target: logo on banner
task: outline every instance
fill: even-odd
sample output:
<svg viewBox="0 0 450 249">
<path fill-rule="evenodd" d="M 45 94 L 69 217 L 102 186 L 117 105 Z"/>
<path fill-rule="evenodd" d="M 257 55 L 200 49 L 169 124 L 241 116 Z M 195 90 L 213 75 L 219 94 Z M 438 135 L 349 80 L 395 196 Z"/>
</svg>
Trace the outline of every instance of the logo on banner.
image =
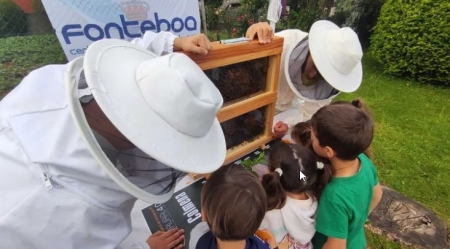
<svg viewBox="0 0 450 249">
<path fill-rule="evenodd" d="M 92 42 L 106 38 L 112 38 L 112 34 L 118 34 L 121 40 L 126 37 L 131 38 L 138 38 L 147 31 L 159 32 L 162 31 L 171 31 L 175 33 L 179 33 L 185 30 L 188 31 L 197 31 L 197 21 L 194 17 L 189 15 L 184 17 L 167 17 L 155 11 L 150 11 L 149 5 L 145 2 L 137 0 L 131 0 L 121 4 L 120 7 L 124 13 L 119 15 L 120 22 L 110 22 L 101 26 L 93 23 L 89 23 L 83 26 L 80 24 L 68 24 L 62 27 L 61 33 L 66 44 L 72 44 L 72 39 L 70 38 L 83 36 Z"/>
<path fill-rule="evenodd" d="M 127 19 L 131 21 L 142 21 L 146 19 L 147 19 L 148 9 L 149 11 L 149 5 L 145 2 L 143 2 L 135 0 L 130 0 L 132 1 L 126 2 L 121 4 L 121 8 L 123 11 Z"/>
</svg>

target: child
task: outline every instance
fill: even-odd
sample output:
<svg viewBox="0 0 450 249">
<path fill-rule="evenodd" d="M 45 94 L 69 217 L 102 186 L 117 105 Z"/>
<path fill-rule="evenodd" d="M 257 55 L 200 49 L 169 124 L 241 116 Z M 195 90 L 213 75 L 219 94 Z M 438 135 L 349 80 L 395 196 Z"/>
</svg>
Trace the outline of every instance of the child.
<svg viewBox="0 0 450 249">
<path fill-rule="evenodd" d="M 323 107 L 311 118 L 313 149 L 318 155 L 329 159 L 334 171 L 332 180 L 325 188 L 320 198 L 316 221 L 316 228 L 317 232 L 313 239 L 313 248 L 330 248 L 337 249 L 341 248 L 362 249 L 367 245 L 364 232 L 364 225 L 369 214 L 378 204 L 382 195 L 382 191 L 378 181 L 377 172 L 373 164 L 368 157 L 363 154 L 364 150 L 368 148 L 373 138 L 374 124 L 370 115 L 365 111 L 346 104 L 336 104 Z"/>
<path fill-rule="evenodd" d="M 312 149 L 311 144 L 312 146 L 311 133 L 311 123 L 309 119 L 308 121 L 297 123 L 292 129 L 291 133 L 291 137 L 293 141 L 295 144 L 302 145 L 310 149 Z"/>
<path fill-rule="evenodd" d="M 266 192 L 268 200 L 268 210 L 259 229 L 268 229 L 275 237 L 277 243 L 287 240 L 289 245 L 289 249 L 307 249 L 312 248 L 310 241 L 315 233 L 314 222 L 314 217 L 317 207 L 317 200 L 322 190 L 332 175 L 331 166 L 316 161 L 314 153 L 305 147 L 293 144 L 280 143 L 275 146 L 269 155 L 269 173 L 263 176 L 262 180 L 262 184 Z"/>
<path fill-rule="evenodd" d="M 309 148 L 312 149 L 311 130 L 311 121 L 309 120 L 307 121 L 298 123 L 292 128 L 291 135 L 292 140 L 297 144 L 300 144 Z M 370 114 L 370 111 L 361 99 L 356 99 L 350 102 L 348 101 L 335 101 L 330 104 L 331 105 L 335 105 L 342 104 L 351 105 L 363 110 Z M 369 146 L 364 152 L 365 155 L 370 158 L 372 157 L 372 152 L 370 144 Z"/>
<path fill-rule="evenodd" d="M 202 215 L 203 221 L 192 230 L 188 249 L 267 249 L 276 248 L 276 242 L 272 240 L 270 245 L 258 237 L 254 235 L 265 215 L 267 203 L 265 192 L 256 176 L 239 165 L 232 165 L 228 166 L 224 166 L 213 172 L 205 184 L 202 194 Z"/>
</svg>

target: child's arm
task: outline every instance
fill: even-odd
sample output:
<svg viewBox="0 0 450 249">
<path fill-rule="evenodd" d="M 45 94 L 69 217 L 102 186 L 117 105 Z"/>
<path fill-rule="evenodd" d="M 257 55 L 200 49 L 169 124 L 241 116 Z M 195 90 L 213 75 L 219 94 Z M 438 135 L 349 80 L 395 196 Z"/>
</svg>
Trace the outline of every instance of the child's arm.
<svg viewBox="0 0 450 249">
<path fill-rule="evenodd" d="M 346 249 L 346 239 L 341 239 L 329 237 L 328 238 L 326 242 L 323 246 L 322 249 Z"/>
<path fill-rule="evenodd" d="M 331 249 L 340 248 L 346 248 L 346 242 L 348 234 L 348 224 L 350 219 L 350 215 L 348 209 L 344 205 L 339 199 L 332 201 L 327 198 L 321 198 L 318 208 L 315 227 L 317 232 L 326 237 L 327 237 L 326 242 L 323 238 L 320 243 L 324 243 L 322 248 L 333 248 Z"/>
<path fill-rule="evenodd" d="M 383 191 L 382 190 L 381 185 L 379 183 L 374 187 L 373 191 L 373 195 L 372 200 L 370 205 L 369 214 L 374 210 L 381 200 Z"/>
</svg>

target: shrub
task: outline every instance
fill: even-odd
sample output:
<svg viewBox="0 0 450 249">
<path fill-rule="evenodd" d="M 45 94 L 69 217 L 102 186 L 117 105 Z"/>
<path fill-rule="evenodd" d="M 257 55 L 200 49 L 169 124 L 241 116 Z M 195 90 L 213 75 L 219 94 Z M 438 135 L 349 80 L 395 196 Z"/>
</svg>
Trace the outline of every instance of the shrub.
<svg viewBox="0 0 450 249">
<path fill-rule="evenodd" d="M 375 58 L 385 66 L 385 71 L 392 74 L 400 76 L 414 78 L 420 82 L 449 85 L 450 83 L 450 31 L 449 27 L 450 19 L 450 2 L 447 0 L 387 0 L 383 6 L 371 42 L 371 52 Z"/>
<path fill-rule="evenodd" d="M 18 6 L 11 0 L 0 0 L 0 37 L 15 35 L 19 35 L 27 32 L 27 21 L 25 15 L 19 6 Z"/>
<path fill-rule="evenodd" d="M 373 32 L 374 27 L 380 14 L 381 7 L 386 0 L 343 0 L 336 3 L 336 14 L 329 19 L 339 26 L 344 26 L 353 28 L 358 35 L 359 38 L 364 49 L 369 47 L 370 38 Z"/>
<path fill-rule="evenodd" d="M 217 30 L 218 22 L 218 12 L 217 8 L 216 8 L 211 5 L 205 5 L 206 22 L 207 24 L 208 31 L 210 31 Z M 201 18 L 203 18 L 202 16 Z M 203 23 L 203 20 L 202 21 Z"/>
<path fill-rule="evenodd" d="M 43 34 L 53 32 L 53 28 L 42 2 L 42 0 L 33 0 L 32 3 L 32 7 L 35 12 L 31 17 L 33 18 L 28 21 L 35 22 L 30 25 L 30 28 L 29 32 L 33 34 Z"/>
<path fill-rule="evenodd" d="M 288 0 L 288 4 L 290 7 L 288 19 L 288 24 L 289 28 L 298 29 L 303 30 L 301 31 L 309 32 L 310 28 L 314 22 L 322 19 L 326 19 L 329 15 L 330 7 L 333 1 L 327 0 Z"/>
</svg>

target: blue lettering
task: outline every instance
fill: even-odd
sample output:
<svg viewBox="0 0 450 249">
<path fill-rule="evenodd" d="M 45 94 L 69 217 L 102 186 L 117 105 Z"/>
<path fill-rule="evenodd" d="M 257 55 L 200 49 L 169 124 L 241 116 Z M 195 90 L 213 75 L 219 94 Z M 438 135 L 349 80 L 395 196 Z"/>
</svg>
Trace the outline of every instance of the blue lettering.
<svg viewBox="0 0 450 249">
<path fill-rule="evenodd" d="M 197 22 L 194 17 L 190 16 L 188 16 L 185 20 L 185 26 L 188 31 L 193 31 L 197 29 Z M 191 21 L 192 25 L 191 28 L 189 25 L 188 27 L 189 21 Z"/>
<path fill-rule="evenodd" d="M 104 38 L 104 34 L 103 29 L 99 26 L 95 24 L 87 24 L 84 29 L 84 33 L 87 38 L 92 41 L 96 41 Z M 94 29 L 98 31 L 98 36 L 96 37 L 92 36 L 90 32 L 91 29 Z"/>
<path fill-rule="evenodd" d="M 161 25 L 162 23 L 166 24 L 166 29 L 163 31 L 170 31 L 170 24 L 168 20 L 164 19 L 162 19 L 160 20 L 157 13 L 154 14 L 157 27 L 157 32 L 160 32 L 161 30 Z"/>
<path fill-rule="evenodd" d="M 123 15 L 120 15 L 120 23 L 111 22 L 106 24 L 104 28 L 101 27 L 95 24 L 88 24 L 83 27 L 79 24 L 71 24 L 65 25 L 62 29 L 62 34 L 66 44 L 71 44 L 71 37 L 85 36 L 88 40 L 95 41 L 105 38 L 111 38 L 111 29 L 117 29 L 118 34 L 121 39 L 125 39 L 125 36 L 132 38 L 138 38 L 147 31 L 161 32 L 161 30 L 165 31 L 182 32 L 183 30 L 194 31 L 197 29 L 197 20 L 192 16 L 187 16 L 184 20 L 180 17 L 176 17 L 171 20 L 164 19 L 159 17 L 158 13 L 154 13 L 154 22 L 150 20 L 145 20 L 140 23 L 137 21 L 127 21 Z M 132 26 L 140 28 L 141 34 L 137 33 L 131 33 L 129 29 Z M 70 50 L 70 53 L 79 53 L 75 50 Z"/>
<path fill-rule="evenodd" d="M 80 32 L 69 32 L 70 29 L 81 29 L 81 25 L 77 24 L 71 24 L 73 25 L 68 24 L 70 25 L 65 25 L 62 29 L 62 34 L 66 43 L 67 44 L 71 44 L 71 42 L 69 38 L 71 36 L 83 36 L 84 34 L 85 33 L 78 31 Z"/>
<path fill-rule="evenodd" d="M 130 34 L 128 30 L 128 26 L 135 26 L 139 25 L 139 22 L 137 21 L 126 21 L 124 16 L 122 15 L 120 15 L 121 23 L 122 21 L 122 26 L 124 27 L 124 31 L 125 35 L 126 35 L 131 38 L 135 38 L 140 37 L 140 34 Z"/>
<path fill-rule="evenodd" d="M 184 24 L 182 19 L 177 17 L 178 18 L 175 18 L 173 19 L 171 25 L 172 23 L 172 27 L 173 31 L 178 32 L 182 31 L 184 28 Z M 180 24 L 180 27 L 179 28 L 175 28 L 177 27 L 176 24 L 177 20 Z"/>
<path fill-rule="evenodd" d="M 106 37 L 111 37 L 110 29 L 112 28 L 116 28 L 118 31 L 118 33 L 121 39 L 124 39 L 124 35 L 122 27 L 119 24 L 115 23 L 107 23 L 105 27 L 105 31 Z"/>
<path fill-rule="evenodd" d="M 156 28 L 155 24 L 152 21 L 148 20 L 144 20 L 141 24 L 141 33 L 143 34 L 147 31 L 155 30 Z"/>
<path fill-rule="evenodd" d="M 81 55 L 85 54 L 85 53 L 87 49 L 87 47 L 84 48 L 72 49 L 68 52 L 70 52 L 70 54 L 75 55 Z"/>
</svg>

